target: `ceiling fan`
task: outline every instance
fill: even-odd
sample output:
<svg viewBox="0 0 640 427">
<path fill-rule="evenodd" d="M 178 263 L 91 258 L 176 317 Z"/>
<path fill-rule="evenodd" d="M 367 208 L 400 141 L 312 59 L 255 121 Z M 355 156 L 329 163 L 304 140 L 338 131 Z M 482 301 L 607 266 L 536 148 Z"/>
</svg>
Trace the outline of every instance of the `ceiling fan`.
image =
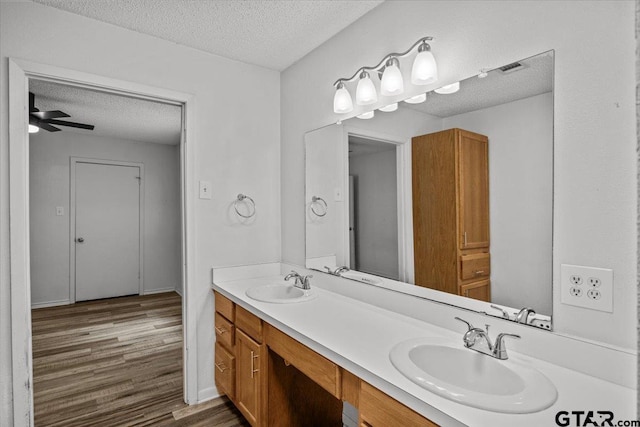
<svg viewBox="0 0 640 427">
<path fill-rule="evenodd" d="M 60 120 L 57 119 L 70 117 L 71 116 L 59 110 L 47 111 L 41 111 L 35 107 L 35 94 L 29 91 L 29 127 L 31 132 L 38 132 L 35 129 L 32 131 L 32 127 L 40 128 L 52 132 L 56 132 L 62 130 L 52 125 L 65 126 L 89 130 L 93 130 L 95 125 L 91 125 Z"/>
</svg>

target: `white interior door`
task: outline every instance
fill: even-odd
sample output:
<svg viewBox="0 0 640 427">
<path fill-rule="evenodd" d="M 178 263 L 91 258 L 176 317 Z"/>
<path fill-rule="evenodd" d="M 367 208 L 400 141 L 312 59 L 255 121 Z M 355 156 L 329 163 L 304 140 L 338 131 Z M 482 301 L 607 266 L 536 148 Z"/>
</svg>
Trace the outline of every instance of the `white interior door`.
<svg viewBox="0 0 640 427">
<path fill-rule="evenodd" d="M 75 277 L 76 301 L 89 300 L 135 294 L 139 294 L 140 268 L 140 167 L 109 164 L 86 163 L 78 162 L 75 169 L 75 237 Z"/>
</svg>

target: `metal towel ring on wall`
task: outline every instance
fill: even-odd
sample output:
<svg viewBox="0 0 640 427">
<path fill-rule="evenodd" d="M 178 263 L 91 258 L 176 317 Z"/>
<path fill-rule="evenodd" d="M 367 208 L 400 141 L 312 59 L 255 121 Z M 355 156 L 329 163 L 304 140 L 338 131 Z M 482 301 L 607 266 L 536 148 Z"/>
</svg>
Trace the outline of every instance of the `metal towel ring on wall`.
<svg viewBox="0 0 640 427">
<path fill-rule="evenodd" d="M 323 198 L 316 196 L 312 196 L 312 201 L 310 206 L 311 210 L 316 216 L 323 217 L 327 214 L 328 210 L 328 206 L 326 202 Z M 318 213 L 314 208 L 314 204 L 318 204 L 322 206 L 323 205 L 324 212 L 322 213 Z"/>
<path fill-rule="evenodd" d="M 240 193 L 241 194 L 238 194 L 236 199 L 234 202 L 234 209 L 237 214 L 238 215 L 244 218 L 250 218 L 254 216 L 256 212 L 256 206 L 254 200 L 250 197 Z M 243 202 L 246 200 L 250 201 L 250 213 L 247 215 L 242 214 L 238 209 L 238 203 Z"/>
</svg>

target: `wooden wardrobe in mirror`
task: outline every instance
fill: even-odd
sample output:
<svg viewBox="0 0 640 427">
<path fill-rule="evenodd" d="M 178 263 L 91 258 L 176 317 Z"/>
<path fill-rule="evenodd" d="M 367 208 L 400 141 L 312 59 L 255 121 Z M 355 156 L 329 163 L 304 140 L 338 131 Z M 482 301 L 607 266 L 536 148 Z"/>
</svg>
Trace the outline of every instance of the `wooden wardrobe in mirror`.
<svg viewBox="0 0 640 427">
<path fill-rule="evenodd" d="M 415 284 L 421 286 L 490 302 L 489 203 L 488 150 L 488 137 L 456 128 L 412 138 L 412 184 L 414 243 Z"/>
</svg>

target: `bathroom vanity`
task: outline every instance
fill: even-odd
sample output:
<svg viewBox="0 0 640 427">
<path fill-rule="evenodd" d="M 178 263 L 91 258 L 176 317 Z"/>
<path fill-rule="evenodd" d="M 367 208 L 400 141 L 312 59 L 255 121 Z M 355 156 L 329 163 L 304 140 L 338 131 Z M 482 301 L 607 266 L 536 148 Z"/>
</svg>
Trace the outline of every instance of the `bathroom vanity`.
<svg viewBox="0 0 640 427">
<path fill-rule="evenodd" d="M 635 395 L 634 390 L 509 350 L 509 360 L 499 361 L 464 348 L 461 340 L 466 328 L 453 331 L 368 304 L 331 291 L 325 275 L 312 280 L 311 297 L 298 299 L 295 303 L 259 301 L 249 297 L 256 288 L 291 285 L 279 275 L 253 276 L 214 279 L 215 307 L 215 378 L 218 391 L 227 395 L 253 426 L 306 425 L 341 426 L 344 420 L 343 401 L 358 409 L 358 426 L 433 426 L 489 425 L 494 426 L 527 426 L 554 425 L 556 414 L 563 410 L 612 410 L 618 419 L 631 416 Z M 395 348 L 416 339 L 446 347 L 509 367 L 520 366 L 537 372 L 551 383 L 554 393 L 542 409 L 519 414 L 511 410 L 489 410 L 430 391 L 401 373 L 390 356 Z M 502 331 L 491 329 L 492 337 Z M 348 287 L 350 281 L 338 278 Z M 451 360 L 442 365 L 451 368 Z M 458 314 L 451 308 L 451 318 Z M 453 372 L 466 366 L 455 366 Z"/>
</svg>

